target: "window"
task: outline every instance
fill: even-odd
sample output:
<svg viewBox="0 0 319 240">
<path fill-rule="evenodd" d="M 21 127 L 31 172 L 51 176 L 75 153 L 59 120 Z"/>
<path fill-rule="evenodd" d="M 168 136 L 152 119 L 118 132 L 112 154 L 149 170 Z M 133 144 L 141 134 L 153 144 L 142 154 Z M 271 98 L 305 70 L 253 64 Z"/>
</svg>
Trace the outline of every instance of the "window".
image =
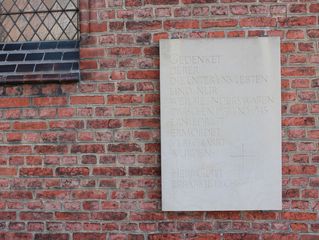
<svg viewBox="0 0 319 240">
<path fill-rule="evenodd" d="M 0 72 L 2 76 L 0 82 L 60 81 L 69 81 L 78 80 L 79 76 L 79 54 L 78 49 L 79 47 L 78 0 L 3 0 L 0 4 Z"/>
</svg>

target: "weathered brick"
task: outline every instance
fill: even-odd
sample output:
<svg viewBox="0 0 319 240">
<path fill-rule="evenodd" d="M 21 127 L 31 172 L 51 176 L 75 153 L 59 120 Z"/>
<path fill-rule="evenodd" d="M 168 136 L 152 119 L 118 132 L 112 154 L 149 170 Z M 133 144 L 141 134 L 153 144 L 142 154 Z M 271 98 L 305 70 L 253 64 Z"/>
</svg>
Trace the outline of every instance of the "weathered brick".
<svg viewBox="0 0 319 240">
<path fill-rule="evenodd" d="M 146 5 L 147 4 L 156 5 L 165 5 L 178 4 L 179 1 L 177 0 L 145 0 Z"/>
<path fill-rule="evenodd" d="M 276 24 L 276 20 L 275 18 L 265 17 L 258 17 L 254 18 L 244 18 L 239 21 L 239 25 L 242 27 L 274 27 Z"/>
<path fill-rule="evenodd" d="M 72 198 L 77 199 L 106 199 L 107 195 L 108 194 L 104 191 L 98 190 L 77 190 L 72 193 Z"/>
<path fill-rule="evenodd" d="M 137 144 L 133 143 L 134 144 L 109 144 L 108 147 L 108 151 L 111 152 L 140 152 L 142 151 L 141 147 Z"/>
<path fill-rule="evenodd" d="M 53 218 L 53 213 L 49 212 L 21 212 L 19 215 L 21 220 L 30 220 L 34 221 L 39 220 L 52 220 Z"/>
<path fill-rule="evenodd" d="M 154 30 L 161 29 L 162 27 L 162 22 L 160 21 L 128 21 L 127 23 L 126 21 L 126 26 L 127 30 Z"/>
<path fill-rule="evenodd" d="M 56 174 L 59 176 L 85 176 L 89 175 L 89 169 L 86 167 L 58 167 L 56 170 Z"/>
<path fill-rule="evenodd" d="M 202 22 L 202 26 L 203 28 L 207 28 L 222 27 L 220 28 L 229 27 L 236 27 L 238 25 L 238 21 L 235 19 L 221 19 L 219 20 L 203 20 Z"/>
<path fill-rule="evenodd" d="M 53 176 L 53 170 L 50 168 L 40 168 L 36 167 L 38 168 L 20 168 L 19 173 L 20 176 L 29 176 L 38 177 L 43 176 L 41 177 L 48 176 Z"/>
<path fill-rule="evenodd" d="M 89 213 L 75 212 L 55 212 L 55 218 L 58 220 L 67 220 L 65 221 L 72 220 L 89 220 Z"/>
<path fill-rule="evenodd" d="M 39 233 L 35 234 L 34 240 L 41 240 L 45 239 L 50 240 L 68 240 L 70 239 L 69 234 L 61 233 L 50 233 L 42 234 Z"/>
<path fill-rule="evenodd" d="M 16 220 L 16 212 L 5 212 L 1 211 L 0 214 L 0 220 Z"/>
<path fill-rule="evenodd" d="M 76 240 L 80 240 L 84 239 L 91 240 L 102 240 L 106 239 L 106 233 L 73 233 L 73 239 Z"/>
<path fill-rule="evenodd" d="M 89 128 L 99 129 L 102 128 L 119 128 L 121 127 L 121 123 L 120 120 L 114 119 L 110 119 L 112 120 L 91 120 L 87 122 L 88 129 Z"/>
<path fill-rule="evenodd" d="M 95 220 L 112 221 L 119 221 L 123 220 L 127 218 L 127 213 L 123 212 L 93 212 L 91 215 L 92 219 Z"/>
<path fill-rule="evenodd" d="M 292 220 L 316 220 L 317 218 L 317 214 L 315 213 L 298 212 L 297 212 L 284 212 L 282 215 L 283 219 Z"/>
<path fill-rule="evenodd" d="M 142 96 L 138 95 L 109 95 L 107 98 L 108 105 L 109 104 L 122 104 L 137 103 L 141 103 L 142 101 Z"/>
<path fill-rule="evenodd" d="M 164 23 L 164 29 L 170 30 L 173 29 L 195 29 L 199 28 L 199 21 L 197 20 L 166 20 Z"/>
<path fill-rule="evenodd" d="M 126 173 L 124 168 L 116 167 L 97 167 L 93 169 L 93 175 L 110 176 L 124 176 Z"/>
</svg>

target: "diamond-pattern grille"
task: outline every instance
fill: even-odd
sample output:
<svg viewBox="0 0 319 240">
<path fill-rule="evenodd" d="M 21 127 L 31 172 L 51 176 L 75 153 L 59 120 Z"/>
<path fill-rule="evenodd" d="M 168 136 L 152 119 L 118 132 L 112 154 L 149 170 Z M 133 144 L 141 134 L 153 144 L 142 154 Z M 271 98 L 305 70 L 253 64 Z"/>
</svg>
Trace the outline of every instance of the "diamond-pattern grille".
<svg viewBox="0 0 319 240">
<path fill-rule="evenodd" d="M 0 1 L 0 41 L 3 42 L 30 41 L 61 40 L 76 40 L 79 38 L 78 17 L 78 0 L 4 0 Z"/>
</svg>

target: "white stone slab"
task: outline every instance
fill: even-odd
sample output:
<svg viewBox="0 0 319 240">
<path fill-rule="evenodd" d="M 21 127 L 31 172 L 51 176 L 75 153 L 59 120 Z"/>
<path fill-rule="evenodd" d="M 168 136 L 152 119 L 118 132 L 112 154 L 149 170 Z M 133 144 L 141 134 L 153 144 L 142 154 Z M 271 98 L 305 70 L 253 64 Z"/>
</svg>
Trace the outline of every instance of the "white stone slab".
<svg viewBox="0 0 319 240">
<path fill-rule="evenodd" d="M 161 40 L 160 45 L 161 126 L 162 195 L 162 210 L 167 211 L 236 210 L 280 210 L 282 201 L 281 152 L 281 115 L 280 54 L 280 38 L 251 38 L 249 39 L 189 40 Z"/>
</svg>

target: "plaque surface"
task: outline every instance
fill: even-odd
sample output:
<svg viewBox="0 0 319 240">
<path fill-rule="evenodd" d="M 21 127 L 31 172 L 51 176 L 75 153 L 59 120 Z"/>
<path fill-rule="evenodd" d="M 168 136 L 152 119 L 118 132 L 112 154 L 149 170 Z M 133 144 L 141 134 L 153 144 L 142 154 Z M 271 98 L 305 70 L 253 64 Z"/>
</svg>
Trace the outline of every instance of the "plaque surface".
<svg viewBox="0 0 319 240">
<path fill-rule="evenodd" d="M 280 38 L 251 38 L 246 39 L 186 40 L 161 40 L 160 45 L 161 132 L 162 192 L 162 210 L 167 211 L 241 210 L 280 210 L 282 201 L 281 196 L 281 102 L 280 65 Z"/>
</svg>

